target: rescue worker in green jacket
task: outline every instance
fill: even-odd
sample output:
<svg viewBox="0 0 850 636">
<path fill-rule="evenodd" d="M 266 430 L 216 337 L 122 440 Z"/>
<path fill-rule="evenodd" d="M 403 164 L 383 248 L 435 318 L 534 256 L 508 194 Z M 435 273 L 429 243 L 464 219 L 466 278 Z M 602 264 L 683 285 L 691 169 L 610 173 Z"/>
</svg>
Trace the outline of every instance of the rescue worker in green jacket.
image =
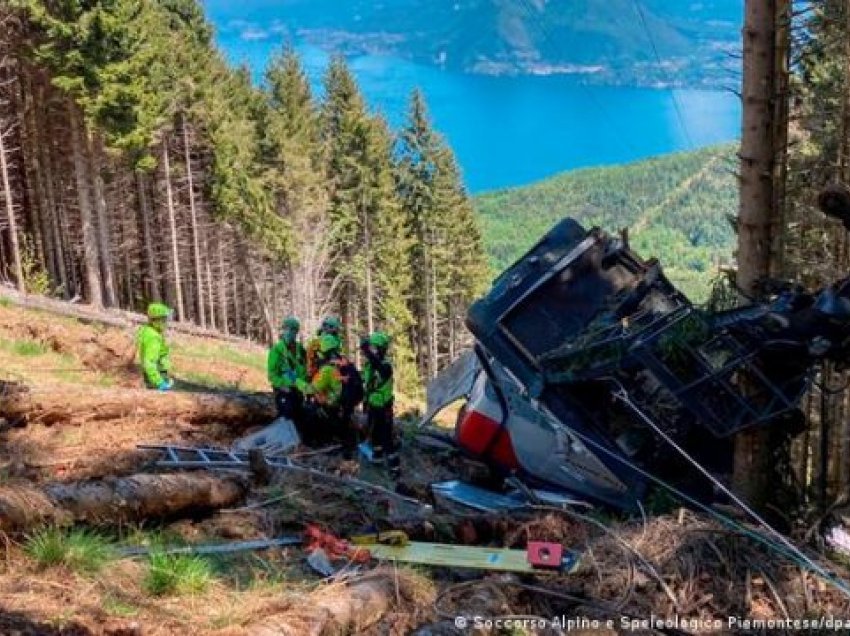
<svg viewBox="0 0 850 636">
<path fill-rule="evenodd" d="M 335 316 L 329 316 L 324 318 L 316 333 L 316 335 L 307 342 L 307 373 L 308 377 L 313 377 L 318 370 L 318 356 L 321 338 L 324 335 L 333 335 L 339 339 L 341 338 L 342 324 L 340 319 Z"/>
<path fill-rule="evenodd" d="M 400 464 L 398 452 L 395 444 L 393 427 L 394 423 L 394 383 L 392 362 L 387 355 L 391 340 L 389 336 L 382 332 L 376 332 L 361 341 L 361 351 L 366 359 L 363 368 L 364 399 L 363 406 L 367 416 L 368 427 L 370 431 L 373 461 L 377 463 L 385 461 L 391 477 L 397 479 L 400 473 Z"/>
<path fill-rule="evenodd" d="M 334 439 L 342 441 L 344 448 L 344 455 L 347 459 L 352 457 L 357 444 L 357 434 L 352 421 L 353 411 L 363 398 L 362 380 L 356 368 L 341 352 L 341 343 L 335 335 L 325 334 L 320 337 L 317 352 L 317 369 L 313 376 L 298 382 L 298 387 L 308 399 L 304 422 L 299 428 L 299 433 L 307 446 L 327 443 Z"/>
<path fill-rule="evenodd" d="M 171 369 L 170 350 L 164 336 L 168 319 L 171 313 L 170 308 L 161 303 L 151 303 L 147 308 L 148 323 L 142 326 L 137 335 L 137 342 L 142 373 L 145 384 L 148 388 L 169 391 L 173 386 L 173 381 L 169 376 Z"/>
<path fill-rule="evenodd" d="M 267 360 L 267 369 L 268 379 L 273 389 L 278 415 L 296 422 L 300 419 L 303 405 L 303 395 L 296 385 L 299 379 L 303 380 L 306 376 L 306 352 L 298 337 L 300 329 L 300 323 L 296 318 L 290 316 L 283 321 L 279 340 L 269 349 Z"/>
</svg>

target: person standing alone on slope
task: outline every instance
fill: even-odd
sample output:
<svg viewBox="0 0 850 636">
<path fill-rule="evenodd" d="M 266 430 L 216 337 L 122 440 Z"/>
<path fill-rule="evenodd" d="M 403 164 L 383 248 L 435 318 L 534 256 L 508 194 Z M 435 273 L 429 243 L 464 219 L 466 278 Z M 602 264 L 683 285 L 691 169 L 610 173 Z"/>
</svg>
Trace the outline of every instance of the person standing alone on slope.
<svg viewBox="0 0 850 636">
<path fill-rule="evenodd" d="M 170 308 L 161 303 L 151 303 L 147 308 L 148 323 L 142 326 L 137 335 L 137 342 L 140 362 L 143 379 L 147 388 L 168 391 L 173 387 L 173 382 L 169 376 L 171 368 L 170 349 L 164 337 L 167 321 L 171 313 Z"/>
<path fill-rule="evenodd" d="M 294 317 L 287 317 L 282 324 L 280 338 L 269 350 L 267 361 L 268 379 L 274 392 L 275 403 L 279 417 L 284 417 L 296 424 L 300 418 L 303 404 L 303 396 L 297 385 L 299 380 L 303 381 L 306 377 L 306 352 L 298 337 L 300 329 L 300 322 Z"/>
</svg>

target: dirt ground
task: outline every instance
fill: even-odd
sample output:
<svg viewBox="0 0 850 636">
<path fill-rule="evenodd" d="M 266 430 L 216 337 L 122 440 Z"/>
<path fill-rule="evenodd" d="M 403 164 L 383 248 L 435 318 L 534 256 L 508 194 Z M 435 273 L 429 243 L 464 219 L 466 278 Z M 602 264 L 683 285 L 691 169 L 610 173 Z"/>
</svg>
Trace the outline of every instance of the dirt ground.
<svg viewBox="0 0 850 636">
<path fill-rule="evenodd" d="M 416 435 L 415 428 L 402 426 L 404 490 L 437 506 L 431 515 L 375 492 L 320 477 L 281 472 L 268 483 L 256 483 L 244 505 L 231 510 L 130 526 L 95 529 L 117 545 L 199 544 L 300 535 L 309 522 L 345 537 L 369 529 L 402 528 L 415 540 L 521 548 L 534 540 L 558 542 L 581 553 L 580 567 L 573 573 L 525 576 L 386 565 L 378 573 L 389 581 L 389 603 L 371 623 L 349 625 L 344 631 L 373 634 L 452 634 L 489 633 L 455 627 L 456 617 L 579 619 L 599 622 L 590 630 L 570 629 L 571 633 L 611 633 L 605 621 L 646 621 L 653 615 L 695 621 L 685 632 L 715 633 L 711 621 L 734 616 L 763 619 L 850 615 L 847 597 L 752 541 L 688 510 L 642 519 L 621 519 L 597 511 L 590 514 L 539 509 L 507 516 L 475 514 L 431 500 L 429 483 L 459 477 L 483 484 L 489 477 L 484 468 Z M 212 576 L 203 591 L 153 596 L 145 584 L 151 566 L 145 558 L 113 558 L 97 573 L 40 564 L 28 549 L 31 533 L 0 537 L 0 634 L 219 634 L 291 633 L 268 629 L 268 619 L 301 626 L 294 633 L 328 633 L 327 627 L 316 628 L 315 608 L 354 589 L 373 566 L 348 567 L 344 582 L 329 583 L 310 569 L 300 546 L 206 558 Z M 156 396 L 174 402 L 174 411 L 152 418 L 137 410 L 111 420 L 77 414 L 68 420 L 15 428 L 7 421 L 0 431 L 0 487 L 103 478 L 151 470 L 154 457 L 135 448 L 144 442 L 226 446 L 245 431 L 244 427 L 190 418 L 177 397 Z M 61 391 L 71 406 L 96 390 L 137 397 L 139 380 L 132 362 L 133 333 L 0 304 L 0 380 L 26 386 L 28 391 Z M 260 348 L 180 335 L 172 337 L 176 374 L 184 391 L 264 391 L 264 353 Z M 296 455 L 296 461 L 335 476 L 349 476 L 392 488 L 384 470 L 327 452 Z M 636 622 L 628 633 L 659 633 L 644 622 Z M 535 633 L 563 633 L 550 624 Z M 839 576 L 848 576 L 839 565 L 829 564 Z M 513 628 L 499 633 L 525 633 Z"/>
</svg>

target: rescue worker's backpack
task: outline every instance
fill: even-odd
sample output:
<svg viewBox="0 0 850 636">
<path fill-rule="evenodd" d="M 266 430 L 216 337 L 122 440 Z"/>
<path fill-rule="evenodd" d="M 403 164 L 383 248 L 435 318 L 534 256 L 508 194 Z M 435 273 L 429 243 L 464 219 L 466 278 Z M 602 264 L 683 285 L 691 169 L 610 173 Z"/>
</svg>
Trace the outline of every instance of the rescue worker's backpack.
<svg viewBox="0 0 850 636">
<path fill-rule="evenodd" d="M 340 356 L 335 362 L 340 375 L 342 386 L 342 392 L 340 402 L 342 407 L 346 409 L 353 409 L 363 401 L 365 394 L 362 378 L 359 372 L 354 364 L 344 356 Z"/>
</svg>

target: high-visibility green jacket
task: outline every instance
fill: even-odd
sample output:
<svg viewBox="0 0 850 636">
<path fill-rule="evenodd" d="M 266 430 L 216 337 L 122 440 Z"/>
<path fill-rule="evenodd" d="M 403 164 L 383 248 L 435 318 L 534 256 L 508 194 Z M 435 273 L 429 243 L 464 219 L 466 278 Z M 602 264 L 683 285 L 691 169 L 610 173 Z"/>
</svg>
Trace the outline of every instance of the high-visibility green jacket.
<svg viewBox="0 0 850 636">
<path fill-rule="evenodd" d="M 296 386 L 296 380 L 306 378 L 306 351 L 300 342 L 296 342 L 291 346 L 282 340 L 280 340 L 270 348 L 267 359 L 267 369 L 268 379 L 273 389 L 290 389 Z"/>
<path fill-rule="evenodd" d="M 298 383 L 299 389 L 307 395 L 313 396 L 318 403 L 324 406 L 333 407 L 340 406 L 343 392 L 343 380 L 340 368 L 344 361 L 340 359 L 334 359 L 323 364 L 309 381 L 302 381 Z"/>
<path fill-rule="evenodd" d="M 342 396 L 343 386 L 341 374 L 337 364 L 332 363 L 321 366 L 318 372 L 312 382 L 312 387 L 319 402 L 326 405 L 334 407 L 340 405 Z"/>
<path fill-rule="evenodd" d="M 164 380 L 171 368 L 170 355 L 170 350 L 162 332 L 147 324 L 142 326 L 137 335 L 137 343 L 141 368 L 146 384 L 151 387 L 158 387 Z"/>
<path fill-rule="evenodd" d="M 394 398 L 393 385 L 393 369 L 390 361 L 385 359 L 378 362 L 367 360 L 363 368 L 363 379 L 365 396 L 364 400 L 367 407 L 382 408 L 391 404 Z"/>
</svg>

